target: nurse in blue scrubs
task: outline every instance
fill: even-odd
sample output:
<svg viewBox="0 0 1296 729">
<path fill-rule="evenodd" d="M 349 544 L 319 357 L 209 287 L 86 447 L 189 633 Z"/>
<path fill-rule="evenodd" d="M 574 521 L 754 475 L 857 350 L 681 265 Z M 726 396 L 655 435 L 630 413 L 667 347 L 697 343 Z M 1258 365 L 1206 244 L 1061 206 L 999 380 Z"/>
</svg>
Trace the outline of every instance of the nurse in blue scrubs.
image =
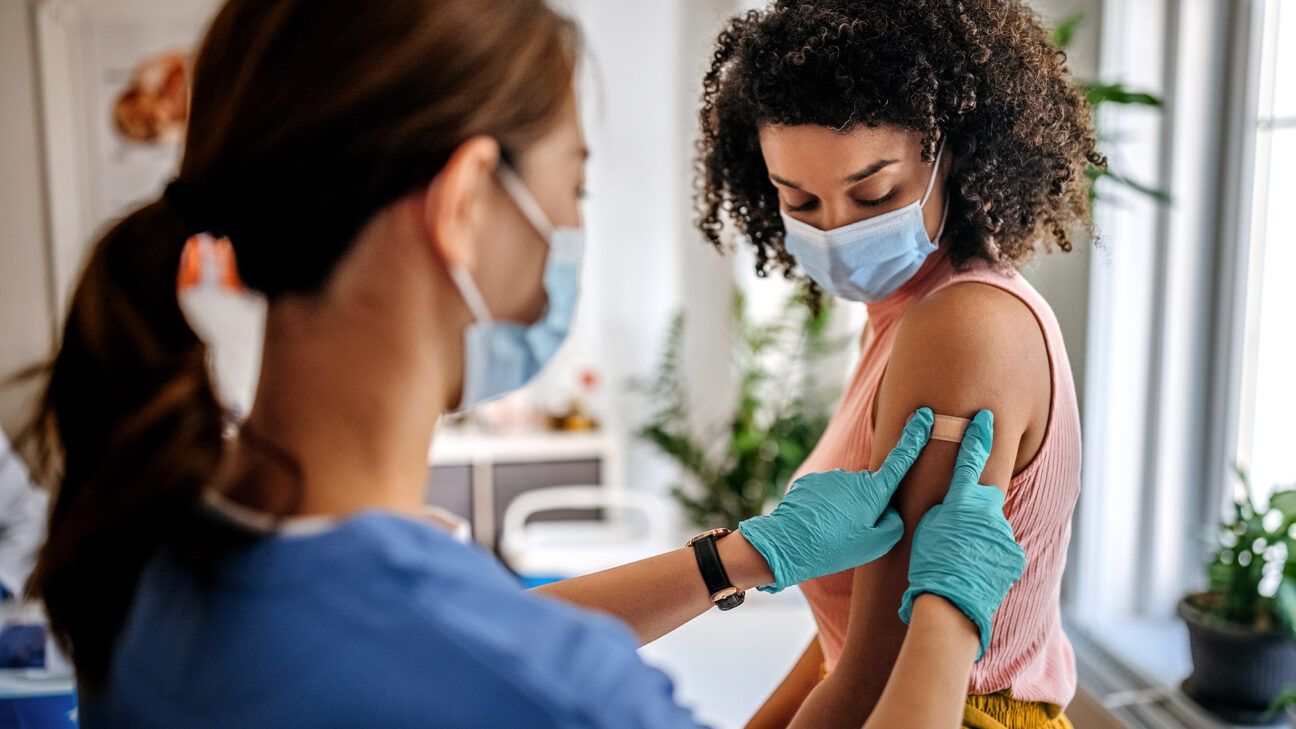
<svg viewBox="0 0 1296 729">
<path fill-rule="evenodd" d="M 876 559 L 898 542 L 903 526 L 888 502 L 930 434 L 931 412 L 918 410 L 892 456 L 878 472 L 813 474 L 797 482 L 775 511 L 657 557 L 527 594 L 491 556 L 421 521 L 429 440 L 442 413 L 475 406 L 526 384 L 562 343 L 572 319 L 582 248 L 578 207 L 586 153 L 571 88 L 578 54 L 575 27 L 540 0 L 229 0 L 209 30 L 196 61 L 189 131 L 181 169 L 164 194 L 129 214 L 95 243 L 75 294 L 33 435 L 47 450 L 59 489 L 33 584 L 76 664 L 85 727 L 694 727 L 663 675 L 640 662 L 635 649 L 713 607 L 736 608 L 748 588 L 775 590 Z M 896 670 L 909 677 L 885 697 L 869 726 L 949 726 L 998 602 L 1021 571 L 1021 556 L 990 488 L 975 484 L 990 448 L 992 424 L 986 412 L 971 424 L 947 502 L 930 512 L 915 536 L 912 629 Z M 185 240 L 199 231 L 231 239 L 243 281 L 269 300 L 262 370 L 254 408 L 237 427 L 221 412 L 208 373 L 208 353 L 176 304 L 176 271 Z M 713 659 L 716 672 L 743 658 L 737 646 Z"/>
</svg>

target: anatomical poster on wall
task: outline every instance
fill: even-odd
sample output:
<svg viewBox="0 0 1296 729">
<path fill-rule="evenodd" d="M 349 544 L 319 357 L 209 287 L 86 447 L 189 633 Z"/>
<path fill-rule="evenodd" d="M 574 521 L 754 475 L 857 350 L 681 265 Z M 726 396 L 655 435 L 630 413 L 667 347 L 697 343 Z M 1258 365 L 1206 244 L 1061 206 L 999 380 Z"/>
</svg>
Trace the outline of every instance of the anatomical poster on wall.
<svg viewBox="0 0 1296 729">
<path fill-rule="evenodd" d="M 211 0 L 41 0 L 36 7 L 36 25 L 41 65 L 41 95 L 45 113 L 50 209 L 55 273 L 64 301 L 90 241 L 107 225 L 140 204 L 155 198 L 178 169 L 187 117 L 191 59 L 217 4 Z"/>
</svg>

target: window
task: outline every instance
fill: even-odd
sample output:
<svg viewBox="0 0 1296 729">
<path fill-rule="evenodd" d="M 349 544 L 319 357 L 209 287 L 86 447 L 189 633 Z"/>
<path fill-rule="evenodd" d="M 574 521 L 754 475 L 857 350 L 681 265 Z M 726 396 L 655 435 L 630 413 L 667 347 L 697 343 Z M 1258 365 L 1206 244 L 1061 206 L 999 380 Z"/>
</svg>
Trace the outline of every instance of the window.
<svg viewBox="0 0 1296 729">
<path fill-rule="evenodd" d="M 1210 544 L 1203 538 L 1229 511 L 1232 464 L 1246 468 L 1261 498 L 1278 485 L 1296 482 L 1296 262 L 1296 234 L 1284 215 L 1296 200 L 1296 0 L 1215 3 L 1172 0 L 1107 0 L 1104 5 L 1102 74 L 1159 95 L 1166 101 L 1163 115 L 1124 107 L 1104 111 L 1100 124 L 1109 156 L 1120 167 L 1170 193 L 1170 204 L 1158 206 L 1119 192 L 1098 200 L 1098 224 L 1108 244 L 1092 265 L 1084 478 L 1066 609 L 1073 629 L 1169 688 L 1189 672 L 1188 644 L 1174 607 L 1185 593 L 1203 588 Z"/>
<path fill-rule="evenodd" d="M 1163 112 L 1124 107 L 1105 108 L 1099 122 L 1107 153 L 1119 169 L 1170 194 L 1164 206 L 1110 187 L 1098 201 L 1098 226 L 1106 242 L 1092 264 L 1085 418 L 1085 462 L 1069 588 L 1070 613 L 1082 621 L 1104 623 L 1134 619 L 1172 620 L 1181 595 L 1203 586 L 1209 546 L 1201 537 L 1228 513 L 1235 462 L 1251 471 L 1263 497 L 1274 485 L 1296 480 L 1296 390 L 1287 373 L 1296 368 L 1296 345 L 1292 341 L 1296 296 L 1296 240 L 1280 215 L 1296 192 L 1296 0 L 1258 0 L 1253 3 L 1185 3 L 1174 0 L 1109 0 L 1104 7 L 1102 78 L 1117 78 L 1166 100 Z"/>
<path fill-rule="evenodd" d="M 1269 0 L 1265 11 L 1259 111 L 1256 124 L 1254 201 L 1250 228 L 1253 232 L 1248 288 L 1246 340 L 1237 462 L 1249 472 L 1255 493 L 1265 497 L 1275 486 L 1296 484 L 1296 348 L 1296 231 L 1290 218 L 1291 201 L 1296 200 L 1296 3 L 1291 0 Z"/>
</svg>

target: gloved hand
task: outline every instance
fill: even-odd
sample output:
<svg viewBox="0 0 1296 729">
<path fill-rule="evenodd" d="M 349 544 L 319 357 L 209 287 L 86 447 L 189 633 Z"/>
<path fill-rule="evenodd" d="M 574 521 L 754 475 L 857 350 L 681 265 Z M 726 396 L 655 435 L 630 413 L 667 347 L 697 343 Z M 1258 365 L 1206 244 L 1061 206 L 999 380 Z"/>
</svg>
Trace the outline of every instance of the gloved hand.
<svg viewBox="0 0 1296 729">
<path fill-rule="evenodd" d="M 871 561 L 885 554 L 898 542 L 904 530 L 901 518 L 888 504 L 901 481 L 928 441 L 933 421 L 931 409 L 921 408 L 911 418 L 895 448 L 876 472 L 851 472 L 840 470 L 805 475 L 795 481 L 789 491 L 771 514 L 752 518 L 740 523 L 739 529 L 746 538 L 766 559 L 775 577 L 774 584 L 760 587 L 761 591 L 774 593 L 809 579 L 842 571 Z"/>
<path fill-rule="evenodd" d="M 914 600 L 923 592 L 940 595 L 959 608 L 978 629 L 981 643 L 977 661 L 981 658 L 990 642 L 992 618 L 1013 584 L 1019 579 L 1026 565 L 1025 553 L 1015 539 L 1011 527 L 1004 514 L 1004 494 L 1000 489 L 977 483 L 991 451 L 993 436 L 993 415 L 984 409 L 973 418 L 962 441 L 949 491 L 943 502 L 931 508 L 921 519 L 915 533 L 910 557 L 909 586 L 902 598 L 900 617 L 906 624 L 910 621 Z"/>
</svg>

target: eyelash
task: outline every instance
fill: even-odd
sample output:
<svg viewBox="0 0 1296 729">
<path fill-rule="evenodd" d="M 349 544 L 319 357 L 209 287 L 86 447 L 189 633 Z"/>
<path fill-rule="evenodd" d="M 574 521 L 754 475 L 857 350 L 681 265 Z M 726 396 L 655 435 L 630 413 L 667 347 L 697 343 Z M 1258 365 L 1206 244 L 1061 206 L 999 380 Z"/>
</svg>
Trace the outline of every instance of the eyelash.
<svg viewBox="0 0 1296 729">
<path fill-rule="evenodd" d="M 856 204 L 866 207 L 873 207 L 881 205 L 891 200 L 894 196 L 896 191 L 894 189 L 882 197 L 874 200 L 853 199 Z M 788 206 L 788 210 L 792 212 L 804 212 L 812 210 L 817 207 L 818 199 L 813 199 L 802 205 L 798 206 Z"/>
</svg>

